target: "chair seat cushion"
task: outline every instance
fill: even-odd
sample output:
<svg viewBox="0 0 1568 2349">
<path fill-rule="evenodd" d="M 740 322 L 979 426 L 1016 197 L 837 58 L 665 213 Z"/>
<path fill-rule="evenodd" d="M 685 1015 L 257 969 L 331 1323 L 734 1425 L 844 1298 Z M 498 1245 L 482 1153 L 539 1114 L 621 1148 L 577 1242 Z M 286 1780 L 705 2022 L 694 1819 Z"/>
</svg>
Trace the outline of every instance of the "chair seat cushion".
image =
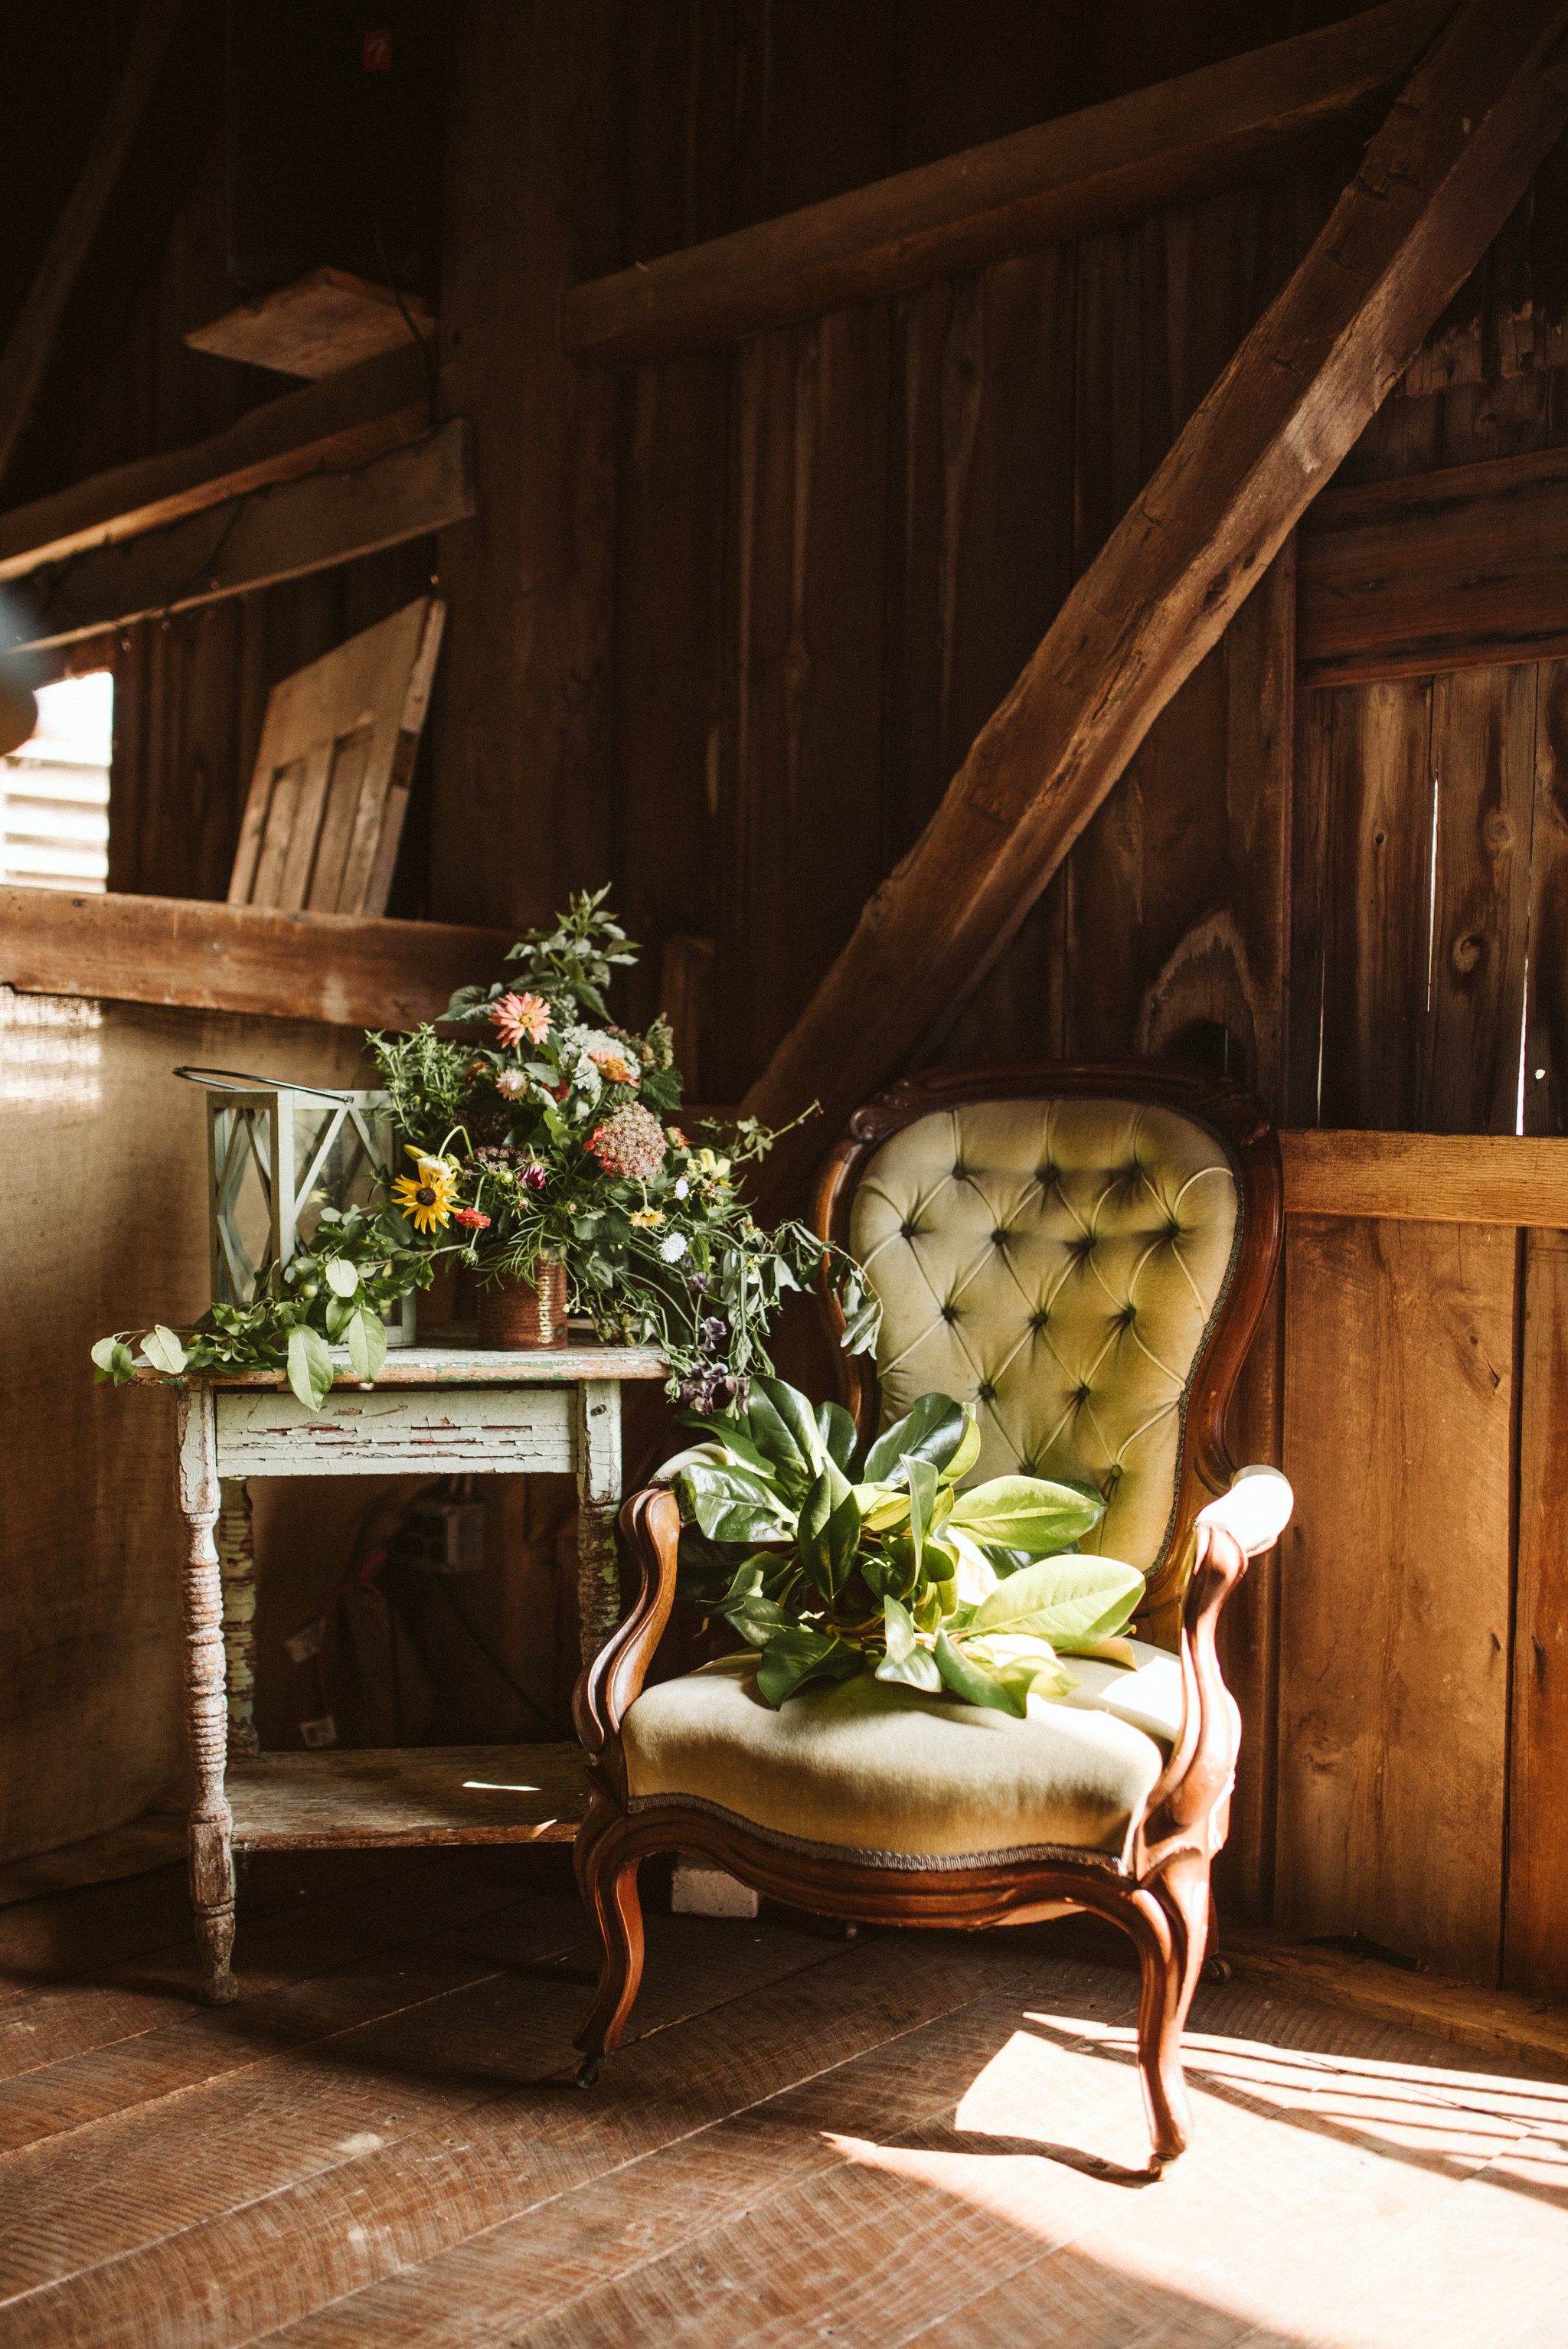
<svg viewBox="0 0 1568 2349">
<path fill-rule="evenodd" d="M 1181 1724 L 1181 1682 L 1177 1657 L 1135 1641 L 1135 1671 L 1079 1658 L 1068 1661 L 1080 1685 L 1069 1702 L 1032 1698 L 1026 1719 L 861 1677 L 810 1686 L 775 1711 L 757 1691 L 755 1654 L 730 1655 L 644 1692 L 624 1717 L 623 1744 L 634 1809 L 676 1798 L 743 1822 L 794 1849 L 827 1849 L 882 1865 L 955 1866 L 1046 1847 L 1121 1858 Z"/>
</svg>

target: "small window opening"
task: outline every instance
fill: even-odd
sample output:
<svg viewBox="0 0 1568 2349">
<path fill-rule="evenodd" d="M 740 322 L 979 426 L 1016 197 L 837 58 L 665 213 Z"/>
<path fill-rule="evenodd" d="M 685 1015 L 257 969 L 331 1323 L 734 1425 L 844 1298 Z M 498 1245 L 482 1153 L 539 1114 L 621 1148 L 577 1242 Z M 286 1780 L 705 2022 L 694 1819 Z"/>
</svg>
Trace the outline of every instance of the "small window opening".
<svg viewBox="0 0 1568 2349">
<path fill-rule="evenodd" d="M 109 782 L 113 715 L 113 675 L 106 669 L 37 688 L 38 723 L 30 740 L 0 761 L 0 878 L 5 884 L 82 892 L 102 892 L 107 888 Z"/>
</svg>

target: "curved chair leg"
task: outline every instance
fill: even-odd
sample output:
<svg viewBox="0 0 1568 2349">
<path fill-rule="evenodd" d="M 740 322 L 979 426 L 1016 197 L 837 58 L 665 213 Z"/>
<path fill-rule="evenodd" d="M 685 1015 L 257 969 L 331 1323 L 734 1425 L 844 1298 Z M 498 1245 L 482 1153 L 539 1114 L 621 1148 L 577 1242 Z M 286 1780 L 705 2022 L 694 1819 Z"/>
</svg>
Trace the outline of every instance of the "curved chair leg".
<svg viewBox="0 0 1568 2349">
<path fill-rule="evenodd" d="M 1196 1852 L 1179 1854 L 1138 1897 L 1138 1909 L 1150 1930 L 1138 1937 L 1142 1973 L 1139 2022 L 1139 2054 L 1157 2170 L 1188 2148 L 1193 2127 L 1182 2067 L 1181 2035 L 1208 1948 L 1210 1915 L 1209 1869 L 1205 1859 Z"/>
<path fill-rule="evenodd" d="M 614 1816 L 598 1835 L 580 1837 L 575 1858 L 580 1892 L 600 1935 L 603 1952 L 600 1977 L 593 2002 L 574 2035 L 574 2044 L 585 2056 L 577 2076 L 580 2085 L 592 2086 L 597 2078 L 603 2056 L 617 2048 L 625 2021 L 638 1992 L 644 1960 L 644 1932 L 637 1881 L 637 1858 L 624 1856 L 623 1821 Z"/>
</svg>

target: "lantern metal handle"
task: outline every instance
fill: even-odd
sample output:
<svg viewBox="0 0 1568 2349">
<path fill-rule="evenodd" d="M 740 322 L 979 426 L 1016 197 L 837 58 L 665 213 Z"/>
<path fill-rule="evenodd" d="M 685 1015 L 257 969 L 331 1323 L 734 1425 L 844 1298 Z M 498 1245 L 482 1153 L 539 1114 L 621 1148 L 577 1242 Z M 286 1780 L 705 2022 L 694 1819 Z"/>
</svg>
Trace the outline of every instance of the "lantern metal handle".
<svg viewBox="0 0 1568 2349">
<path fill-rule="evenodd" d="M 340 1091 L 322 1088 L 300 1082 L 224 1070 L 182 1065 L 171 1071 L 175 1077 L 212 1089 L 232 1091 L 277 1091 L 304 1093 L 350 1105 L 356 1097 L 351 1090 Z"/>
</svg>

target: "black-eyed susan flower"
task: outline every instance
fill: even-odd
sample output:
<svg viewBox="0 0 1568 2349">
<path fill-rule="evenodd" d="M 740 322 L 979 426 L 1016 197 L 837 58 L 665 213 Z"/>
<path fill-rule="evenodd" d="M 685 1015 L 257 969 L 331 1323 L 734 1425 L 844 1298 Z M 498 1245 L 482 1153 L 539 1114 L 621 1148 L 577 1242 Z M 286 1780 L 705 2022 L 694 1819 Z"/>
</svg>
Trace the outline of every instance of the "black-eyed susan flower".
<svg viewBox="0 0 1568 2349">
<path fill-rule="evenodd" d="M 418 1232 L 425 1233 L 443 1227 L 450 1218 L 456 1186 L 454 1173 L 443 1161 L 410 1153 L 417 1156 L 418 1174 L 397 1177 L 392 1187 L 395 1200 L 404 1218 L 412 1222 Z"/>
</svg>

